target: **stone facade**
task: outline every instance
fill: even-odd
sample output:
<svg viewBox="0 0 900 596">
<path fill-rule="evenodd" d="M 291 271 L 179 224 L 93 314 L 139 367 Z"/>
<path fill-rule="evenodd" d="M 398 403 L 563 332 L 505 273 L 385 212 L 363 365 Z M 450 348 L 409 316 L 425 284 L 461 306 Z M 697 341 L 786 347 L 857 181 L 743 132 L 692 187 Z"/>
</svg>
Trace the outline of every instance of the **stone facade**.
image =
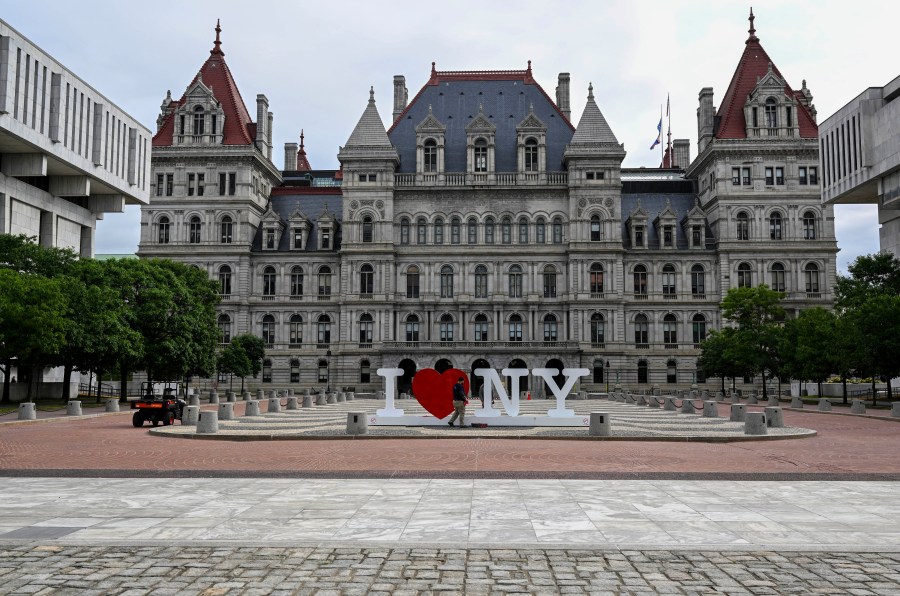
<svg viewBox="0 0 900 596">
<path fill-rule="evenodd" d="M 403 367 L 402 392 L 417 368 L 590 368 L 583 389 L 600 390 L 618 383 L 686 387 L 695 382 L 699 341 L 721 324 L 718 305 L 726 290 L 740 284 L 781 283 L 793 313 L 812 305 L 830 305 L 836 248 L 831 210 L 820 205 L 818 181 L 809 175 L 818 164 L 814 111 L 805 90 L 794 93 L 773 66 L 748 87 L 744 79 L 751 56 L 764 55 L 753 33 L 718 114 L 712 106 L 712 89 L 700 92 L 700 155 L 685 169 L 622 169 L 625 152 L 603 115 L 591 90 L 577 127 L 569 121 L 569 74 L 560 74 L 554 103 L 530 71 L 433 72 L 410 103 L 404 77 L 395 76 L 391 127 L 384 127 L 371 89 L 364 113 L 339 153 L 341 171 L 311 170 L 302 143 L 286 145 L 283 172 L 271 163 L 271 116 L 258 98 L 257 123 L 251 121 L 235 86 L 231 105 L 222 90 L 234 85 L 217 39 L 211 56 L 181 100 L 165 99 L 154 144 L 151 205 L 143 209 L 140 256 L 176 258 L 200 266 L 221 283 L 220 323 L 224 341 L 238 333 L 259 333 L 269 346 L 262 385 L 343 386 L 365 391 L 381 388 L 377 367 Z M 216 125 L 232 132 L 199 140 L 189 129 L 202 113 L 207 127 L 217 104 Z M 762 115 L 774 97 L 781 125 L 746 125 Z M 677 140 L 676 160 L 689 163 L 688 147 Z M 211 60 L 227 78 L 210 84 Z M 542 396 L 544 387 L 525 388 Z M 200 173 L 206 186 L 196 190 Z"/>
</svg>

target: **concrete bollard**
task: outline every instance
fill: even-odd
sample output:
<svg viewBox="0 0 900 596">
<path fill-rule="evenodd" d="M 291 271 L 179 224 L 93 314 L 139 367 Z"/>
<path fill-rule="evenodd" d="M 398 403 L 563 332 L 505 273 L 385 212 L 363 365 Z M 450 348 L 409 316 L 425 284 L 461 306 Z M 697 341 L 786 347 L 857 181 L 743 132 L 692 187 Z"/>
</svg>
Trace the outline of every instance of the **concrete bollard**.
<svg viewBox="0 0 900 596">
<path fill-rule="evenodd" d="M 404 392 L 405 393 L 400 393 L 399 398 L 399 399 L 404 400 L 408 399 L 409 397 L 409 395 L 408 394 Z"/>
<path fill-rule="evenodd" d="M 826 399 L 820 399 L 818 403 L 817 410 L 819 411 L 828 412 L 832 410 L 832 405 L 830 401 Z"/>
<path fill-rule="evenodd" d="M 256 393 L 256 400 L 259 401 L 263 401 L 265 398 L 265 391 L 261 389 L 258 389 Z"/>
<path fill-rule="evenodd" d="M 381 402 L 385 400 L 385 392 L 380 390 L 375 392 L 375 399 Z"/>
<path fill-rule="evenodd" d="M 611 422 L 609 413 L 593 412 L 590 415 L 589 436 L 611 436 Z"/>
<path fill-rule="evenodd" d="M 281 397 L 283 398 L 287 398 L 291 396 L 290 390 L 286 389 L 282 389 L 284 390 L 281 390 Z"/>
<path fill-rule="evenodd" d="M 351 435 L 363 435 L 367 433 L 367 429 L 368 417 L 366 413 L 362 412 L 347 412 L 346 434 Z"/>
<path fill-rule="evenodd" d="M 346 396 L 344 392 L 338 392 L 336 396 L 336 402 L 341 403 L 345 402 L 346 400 Z"/>
<path fill-rule="evenodd" d="M 766 417 L 765 413 L 755 412 L 753 413 L 747 413 L 744 424 L 744 435 L 766 435 L 767 433 Z"/>
<path fill-rule="evenodd" d="M 701 399 L 704 401 L 709 401 L 710 397 L 709 390 L 705 389 L 703 389 L 701 395 Z"/>
<path fill-rule="evenodd" d="M 268 393 L 268 397 L 270 400 L 273 399 L 278 399 L 279 397 L 277 390 L 270 390 Z"/>
<path fill-rule="evenodd" d="M 105 410 L 107 412 L 120 412 L 118 398 L 106 399 Z"/>
<path fill-rule="evenodd" d="M 219 396 L 217 391 L 211 391 L 210 394 L 209 399 L 209 403 L 212 404 L 218 404 L 219 402 Z"/>
<path fill-rule="evenodd" d="M 224 402 L 219 404 L 218 411 L 218 420 L 234 420 L 234 402 Z"/>
<path fill-rule="evenodd" d="M 732 404 L 730 412 L 730 421 L 735 422 L 742 422 L 745 420 L 746 412 L 746 406 L 742 404 Z"/>
<path fill-rule="evenodd" d="M 686 414 L 695 414 L 695 408 L 692 400 L 684 397 L 682 404 L 681 413 Z"/>
<path fill-rule="evenodd" d="M 587 400 L 588 396 L 586 391 L 579 391 L 577 395 L 577 399 L 580 400 Z"/>
<path fill-rule="evenodd" d="M 649 408 L 660 408 L 660 403 L 656 397 L 655 396 L 651 396 L 647 398 L 648 400 L 648 404 Z"/>
<path fill-rule="evenodd" d="M 316 405 L 326 405 L 327 401 L 325 396 L 324 394 L 320 394 L 316 396 L 316 402 L 315 400 Z"/>
<path fill-rule="evenodd" d="M 18 409 L 18 420 L 36 420 L 35 402 L 25 402 L 19 404 Z"/>
<path fill-rule="evenodd" d="M 673 397 L 668 396 L 664 398 L 664 404 L 663 409 L 667 411 L 678 411 Z"/>
<path fill-rule="evenodd" d="M 767 402 L 767 405 L 771 407 L 779 407 L 780 403 L 779 398 L 777 395 L 770 395 Z"/>
<path fill-rule="evenodd" d="M 236 402 L 236 396 L 235 392 L 231 391 L 227 391 L 225 395 L 226 395 L 226 400 L 227 402 L 232 403 Z"/>
<path fill-rule="evenodd" d="M 718 392 L 717 392 L 715 397 L 715 401 L 720 402 L 724 402 L 724 393 L 720 391 Z"/>
<path fill-rule="evenodd" d="M 784 424 L 782 408 L 780 407 L 767 407 L 765 410 L 767 426 L 771 428 L 783 428 Z"/>
<path fill-rule="evenodd" d="M 862 400 L 853 400 L 850 410 L 850 414 L 866 414 L 866 406 Z"/>
<path fill-rule="evenodd" d="M 304 395 L 302 399 L 302 407 L 305 408 L 309 408 L 313 406 L 313 396 L 311 395 Z"/>
<path fill-rule="evenodd" d="M 270 397 L 268 400 L 268 406 L 267 413 L 276 413 L 281 411 L 280 398 L 276 397 Z"/>
<path fill-rule="evenodd" d="M 246 402 L 246 401 L 250 401 L 252 399 L 252 395 L 250 391 L 244 391 L 242 394 L 242 400 Z"/>
<path fill-rule="evenodd" d="M 891 413 L 891 417 L 900 417 L 900 402 L 894 402 L 892 405 Z"/>
<path fill-rule="evenodd" d="M 733 404 L 741 404 L 741 396 L 738 394 L 733 394 L 731 397 L 730 403 Z"/>
<path fill-rule="evenodd" d="M 637 397 L 637 405 L 642 406 L 646 406 L 648 402 L 647 403 L 647 398 L 642 395 Z"/>
<path fill-rule="evenodd" d="M 189 396 L 188 402 L 188 406 L 199 406 L 199 396 L 196 394 Z"/>
<path fill-rule="evenodd" d="M 218 432 L 218 413 L 215 411 L 201 411 L 197 425 L 197 434 L 213 434 Z"/>
<path fill-rule="evenodd" d="M 326 398 L 326 403 L 329 404 L 333 404 L 337 403 L 337 399 L 336 394 L 332 393 L 329 393 Z"/>
<path fill-rule="evenodd" d="M 354 401 L 355 399 L 355 392 L 347 392 L 346 395 L 346 400 L 349 401 Z"/>
<path fill-rule="evenodd" d="M 706 418 L 718 418 L 718 412 L 717 401 L 704 401 L 702 416 Z"/>
<path fill-rule="evenodd" d="M 755 393 L 751 393 L 748 397 L 747 400 L 747 404 L 751 405 L 755 405 L 758 403 L 758 399 Z"/>
<path fill-rule="evenodd" d="M 299 408 L 298 402 L 298 398 L 294 396 L 287 396 L 287 403 L 286 410 L 298 410 Z"/>
<path fill-rule="evenodd" d="M 199 414 L 200 410 L 198 405 L 190 405 L 186 406 L 182 414 L 182 425 L 189 425 L 196 426 L 198 422 L 199 418 Z"/>
<path fill-rule="evenodd" d="M 793 397 L 791 403 L 790 407 L 793 408 L 802 409 L 804 404 L 802 398 L 798 397 Z"/>
<path fill-rule="evenodd" d="M 637 399 L 635 395 L 630 394 L 626 396 L 626 403 L 631 404 L 636 404 Z"/>
<path fill-rule="evenodd" d="M 257 400 L 251 400 L 247 402 L 245 409 L 245 416 L 260 416 L 259 401 Z"/>
<path fill-rule="evenodd" d="M 66 414 L 69 416 L 78 416 L 82 415 L 82 411 L 81 402 L 76 400 L 72 400 L 67 403 Z"/>
</svg>

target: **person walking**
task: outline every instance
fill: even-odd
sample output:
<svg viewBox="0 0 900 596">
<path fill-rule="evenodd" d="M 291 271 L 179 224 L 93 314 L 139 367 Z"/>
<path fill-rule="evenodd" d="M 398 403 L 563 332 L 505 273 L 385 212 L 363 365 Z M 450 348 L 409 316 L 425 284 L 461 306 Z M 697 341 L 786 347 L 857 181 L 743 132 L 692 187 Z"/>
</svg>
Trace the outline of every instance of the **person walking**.
<svg viewBox="0 0 900 596">
<path fill-rule="evenodd" d="M 460 427 L 464 426 L 466 399 L 463 377 L 459 377 L 457 382 L 453 387 L 453 402 L 454 412 L 448 423 L 449 426 L 454 426 L 454 421 L 458 418 Z"/>
</svg>

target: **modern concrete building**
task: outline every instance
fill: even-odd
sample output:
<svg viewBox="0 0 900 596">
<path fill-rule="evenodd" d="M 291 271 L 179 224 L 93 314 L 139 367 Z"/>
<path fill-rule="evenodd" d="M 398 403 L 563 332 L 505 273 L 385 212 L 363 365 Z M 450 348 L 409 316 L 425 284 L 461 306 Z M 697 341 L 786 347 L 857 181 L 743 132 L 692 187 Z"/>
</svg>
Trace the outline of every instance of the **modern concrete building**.
<svg viewBox="0 0 900 596">
<path fill-rule="evenodd" d="M 96 221 L 109 212 L 122 212 L 125 204 L 146 204 L 149 196 L 150 148 L 151 132 L 92 87 L 6 23 L 0 19 L 0 233 L 33 235 L 44 246 L 71 248 L 83 256 L 93 256 Z"/>
<path fill-rule="evenodd" d="M 900 76 L 884 86 L 868 88 L 822 123 L 819 130 L 821 167 L 823 181 L 822 201 L 824 205 L 869 203 L 878 204 L 880 248 L 900 257 L 900 100 Z"/>
<path fill-rule="evenodd" d="M 710 329 L 721 327 L 719 302 L 730 287 L 766 283 L 786 293 L 789 312 L 831 303 L 836 249 L 831 208 L 820 204 L 818 136 L 809 90 L 793 91 L 761 47 L 751 22 L 750 34 L 720 108 L 714 109 L 712 88 L 700 92 L 700 155 L 691 163 L 688 144 L 677 141 L 662 165 L 678 168 L 622 169 L 625 153 L 590 88 L 577 125 L 571 120 L 569 74 L 559 74 L 554 98 L 544 91 L 531 69 L 494 71 L 439 71 L 435 66 L 410 102 L 404 76 L 393 77 L 392 119 L 385 127 L 371 89 L 362 115 L 338 153 L 340 171 L 312 170 L 302 143 L 287 143 L 282 172 L 271 161 L 271 115 L 265 95 L 257 95 L 257 119 L 252 121 L 225 61 L 218 32 L 210 56 L 180 99 L 165 98 L 153 143 L 152 197 L 142 212 L 141 257 L 164 256 L 194 264 L 219 281 L 222 295 L 219 318 L 223 343 L 237 333 L 258 333 L 269 347 L 261 381 L 265 385 L 381 387 L 377 367 L 403 367 L 402 391 L 416 369 L 582 367 L 593 371 L 585 387 L 596 390 L 616 383 L 681 386 L 707 382 L 695 371 L 699 345 Z"/>
</svg>

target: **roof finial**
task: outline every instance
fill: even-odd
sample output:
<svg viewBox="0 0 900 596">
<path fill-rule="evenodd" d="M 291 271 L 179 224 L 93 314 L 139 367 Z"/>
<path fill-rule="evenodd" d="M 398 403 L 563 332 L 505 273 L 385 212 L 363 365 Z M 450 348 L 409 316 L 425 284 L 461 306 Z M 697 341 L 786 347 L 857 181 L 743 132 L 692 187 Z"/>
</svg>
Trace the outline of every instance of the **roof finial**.
<svg viewBox="0 0 900 596">
<path fill-rule="evenodd" d="M 217 19 L 217 24 L 215 28 L 216 36 L 214 43 L 214 47 L 210 53 L 214 55 L 224 55 L 224 52 L 222 52 L 221 47 L 220 35 L 221 31 L 220 23 L 220 19 Z"/>
<path fill-rule="evenodd" d="M 593 89 L 592 83 L 589 83 L 589 89 L 588 100 L 590 101 L 594 100 Z"/>
<path fill-rule="evenodd" d="M 532 61 L 529 59 L 527 63 L 528 64 L 527 71 L 526 71 L 529 76 L 531 76 L 532 72 L 532 66 L 531 68 Z"/>
<path fill-rule="evenodd" d="M 370 94 L 369 103 L 373 103 L 375 102 L 374 97 L 374 87 L 372 86 L 370 86 Z"/>
<path fill-rule="evenodd" d="M 300 142 L 300 150 L 302 151 L 304 148 L 304 131 L 305 130 L 301 129 Z"/>
<path fill-rule="evenodd" d="M 432 61 L 432 66 L 431 73 L 432 77 L 436 75 L 436 62 L 434 61 Z"/>
<path fill-rule="evenodd" d="M 432 104 L 429 104 L 428 109 L 428 111 L 429 115 L 433 115 Z"/>
<path fill-rule="evenodd" d="M 755 17 L 753 13 L 752 6 L 750 9 L 750 13 L 749 17 L 750 27 L 748 31 L 749 36 L 747 41 L 759 41 L 755 34 L 756 30 L 754 24 Z"/>
</svg>

